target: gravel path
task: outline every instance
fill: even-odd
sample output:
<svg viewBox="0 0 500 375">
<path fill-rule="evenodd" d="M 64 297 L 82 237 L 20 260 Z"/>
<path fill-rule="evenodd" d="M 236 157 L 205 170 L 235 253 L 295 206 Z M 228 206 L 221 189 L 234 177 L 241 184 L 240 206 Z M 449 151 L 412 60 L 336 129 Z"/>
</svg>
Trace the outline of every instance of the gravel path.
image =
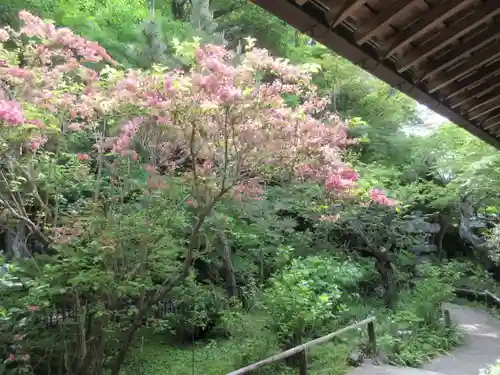
<svg viewBox="0 0 500 375">
<path fill-rule="evenodd" d="M 500 356 L 500 321 L 483 310 L 459 305 L 449 304 L 446 306 L 450 311 L 451 318 L 453 323 L 459 325 L 465 334 L 463 345 L 455 349 L 452 353 L 437 358 L 420 369 L 408 368 L 399 368 L 392 366 L 377 366 L 368 363 L 352 371 L 347 375 L 477 375 L 479 370 L 495 362 Z"/>
</svg>

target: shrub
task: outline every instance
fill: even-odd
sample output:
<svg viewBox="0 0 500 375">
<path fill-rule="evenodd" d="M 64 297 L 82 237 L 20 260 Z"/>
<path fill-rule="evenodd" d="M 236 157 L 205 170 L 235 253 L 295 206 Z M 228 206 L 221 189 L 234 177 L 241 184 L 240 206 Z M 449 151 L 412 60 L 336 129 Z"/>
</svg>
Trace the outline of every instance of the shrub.
<svg viewBox="0 0 500 375">
<path fill-rule="evenodd" d="M 496 364 L 491 365 L 486 369 L 481 369 L 478 374 L 479 375 L 500 375 L 500 360 L 498 360 Z"/>
<path fill-rule="evenodd" d="M 169 297 L 173 303 L 173 308 L 167 314 L 156 321 L 158 330 L 171 333 L 177 338 L 188 342 L 205 337 L 210 334 L 212 330 L 220 326 L 222 315 L 230 306 L 225 290 L 214 285 L 210 284 L 203 284 L 196 281 L 191 277 L 183 282 L 180 286 L 174 288 Z"/>
<path fill-rule="evenodd" d="M 282 271 L 277 273 L 271 280 L 271 286 L 265 291 L 264 300 L 264 306 L 270 317 L 272 329 L 277 333 L 284 348 L 295 346 L 299 344 L 316 329 L 323 326 L 327 322 L 336 318 L 336 315 L 345 310 L 346 306 L 342 303 L 343 289 L 356 283 L 364 276 L 356 264 L 348 262 L 342 262 L 330 257 L 312 257 L 293 259 L 290 265 Z"/>
</svg>

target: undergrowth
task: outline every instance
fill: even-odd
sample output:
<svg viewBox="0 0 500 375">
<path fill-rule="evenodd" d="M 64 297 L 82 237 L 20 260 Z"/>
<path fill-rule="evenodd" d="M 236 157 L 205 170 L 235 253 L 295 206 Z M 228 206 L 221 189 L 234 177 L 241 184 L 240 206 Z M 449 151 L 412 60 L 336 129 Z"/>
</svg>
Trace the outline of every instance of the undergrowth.
<svg viewBox="0 0 500 375">
<path fill-rule="evenodd" d="M 336 330 L 345 326 L 373 315 L 377 316 L 376 328 L 378 347 L 386 361 L 394 365 L 418 367 L 425 362 L 450 350 L 460 342 L 461 336 L 454 327 L 445 328 L 440 308 L 441 304 L 454 298 L 451 276 L 453 268 L 426 267 L 422 271 L 423 278 L 413 287 L 401 290 L 395 310 L 388 310 L 381 304 L 379 298 L 362 298 L 358 296 L 349 296 L 347 305 L 319 329 L 315 329 L 309 336 L 314 338 Z M 124 370 L 125 375 L 195 374 L 212 375 L 225 374 L 282 351 L 280 340 L 263 309 L 256 308 L 252 311 L 232 313 L 229 319 L 225 319 L 225 326 L 231 333 L 231 339 L 206 340 L 187 347 L 181 347 L 169 344 L 166 336 L 146 331 L 137 344 L 134 353 L 129 359 Z M 312 375 L 343 375 L 349 370 L 347 359 L 352 351 L 366 349 L 367 341 L 366 329 L 358 329 L 345 334 L 331 342 L 312 349 L 308 353 L 309 370 Z M 287 367 L 283 363 L 261 369 L 255 374 L 264 375 L 278 374 L 282 375 L 295 374 L 296 370 Z"/>
</svg>

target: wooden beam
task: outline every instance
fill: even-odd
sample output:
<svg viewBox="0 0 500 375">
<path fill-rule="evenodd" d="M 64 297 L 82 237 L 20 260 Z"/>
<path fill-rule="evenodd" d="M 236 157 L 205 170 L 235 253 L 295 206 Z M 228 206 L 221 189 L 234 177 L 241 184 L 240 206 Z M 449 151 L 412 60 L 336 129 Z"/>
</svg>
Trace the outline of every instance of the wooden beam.
<svg viewBox="0 0 500 375">
<path fill-rule="evenodd" d="M 437 75 L 435 81 L 431 80 L 428 89 L 431 94 L 442 88 L 447 86 L 458 79 L 477 69 L 500 56 L 500 43 L 495 43 L 492 47 L 480 52 L 473 56 L 463 64 L 452 70 L 446 73 L 441 74 L 439 77 Z"/>
<path fill-rule="evenodd" d="M 331 28 L 334 28 L 350 16 L 368 0 L 347 0 L 345 4 L 337 12 L 337 7 L 333 6 L 330 7 L 330 11 L 328 13 L 332 16 L 330 19 L 329 24 Z"/>
<path fill-rule="evenodd" d="M 490 82 L 485 82 L 479 85 L 468 91 L 454 100 L 449 101 L 450 108 L 455 108 L 467 103 L 472 100 L 473 100 L 477 97 L 484 95 L 492 91 L 496 88 L 500 86 L 500 80 L 492 86 Z"/>
<path fill-rule="evenodd" d="M 500 150 L 500 139 L 495 137 L 479 128 L 477 122 L 471 123 L 467 118 L 457 111 L 451 109 L 435 95 L 430 95 L 422 85 L 418 85 L 406 75 L 401 75 L 396 72 L 392 64 L 388 61 L 380 61 L 377 53 L 366 45 L 358 46 L 346 37 L 343 29 L 339 27 L 331 30 L 325 22 L 323 17 L 319 14 L 312 14 L 304 12 L 302 8 L 287 0 L 251 0 L 259 6 L 280 18 L 302 32 L 310 32 L 315 40 L 351 62 L 362 66 L 366 70 L 393 87 L 406 94 L 457 125 L 465 129 L 470 133 Z M 491 74 L 491 67 L 496 64 L 483 68 L 476 78 L 483 78 L 486 74 Z M 461 87 L 469 78 L 465 78 L 459 86 L 453 85 L 449 86 L 457 92 L 462 92 Z M 479 82 L 475 80 L 470 86 L 476 86 Z"/>
<path fill-rule="evenodd" d="M 448 94 L 445 98 L 447 100 L 457 95 L 466 91 L 471 88 L 487 82 L 483 82 L 496 74 L 500 73 L 500 61 L 494 63 L 489 66 L 479 70 L 475 73 L 463 80 L 455 84 L 453 84 Z"/>
<path fill-rule="evenodd" d="M 295 0 L 295 1 L 298 5 L 302 6 L 310 0 Z"/>
<path fill-rule="evenodd" d="M 500 36 L 500 24 L 494 24 L 493 26 L 464 43 L 460 45 L 455 49 L 446 54 L 435 62 L 429 63 L 421 67 L 420 71 L 427 72 L 420 78 L 419 82 L 425 80 L 437 72 L 451 66 L 457 62 L 462 58 L 480 49 L 489 43 L 499 38 Z"/>
<path fill-rule="evenodd" d="M 461 20 L 442 32 L 435 38 L 429 42 L 418 48 L 403 58 L 399 68 L 397 72 L 401 73 L 416 65 L 445 46 L 452 43 L 468 33 L 475 28 L 487 20 L 499 14 L 500 12 L 499 0 L 489 0 L 484 6 L 464 19 Z"/>
<path fill-rule="evenodd" d="M 397 0 L 387 7 L 383 9 L 364 24 L 354 33 L 354 39 L 356 44 L 360 45 L 364 43 L 377 33 L 380 28 L 384 27 L 390 23 L 393 18 L 413 4 L 418 0 Z"/>
<path fill-rule="evenodd" d="M 477 98 L 477 102 L 471 106 L 468 110 L 468 112 L 470 112 L 479 108 L 483 106 L 488 105 L 494 102 L 498 99 L 500 99 L 500 90 L 499 92 L 498 90 L 493 93 L 489 95 L 488 94 L 486 98 Z"/>
<path fill-rule="evenodd" d="M 490 117 L 485 119 L 482 123 L 482 128 L 485 130 L 487 130 L 492 128 L 499 124 L 500 124 L 500 112 L 499 112 L 494 115 Z"/>
<path fill-rule="evenodd" d="M 490 98 L 489 103 L 484 102 L 486 103 L 480 105 L 478 108 L 479 109 L 471 110 L 468 113 L 468 117 L 471 121 L 488 114 L 497 109 L 500 108 L 500 95 L 496 95 L 495 97 Z"/>
<path fill-rule="evenodd" d="M 389 40 L 387 44 L 389 47 L 385 49 L 385 58 L 386 58 L 398 51 L 402 47 L 410 43 L 414 40 L 425 34 L 438 24 L 457 13 L 471 4 L 475 0 L 447 0 L 432 8 L 423 15 L 419 20 L 409 27 L 404 29 L 395 36 Z"/>
</svg>

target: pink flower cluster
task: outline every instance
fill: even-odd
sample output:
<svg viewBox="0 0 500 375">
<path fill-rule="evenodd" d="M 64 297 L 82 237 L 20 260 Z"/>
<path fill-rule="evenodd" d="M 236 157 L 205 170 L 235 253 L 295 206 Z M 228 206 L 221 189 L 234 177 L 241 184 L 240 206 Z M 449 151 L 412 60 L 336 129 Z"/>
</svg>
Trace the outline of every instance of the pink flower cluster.
<svg viewBox="0 0 500 375">
<path fill-rule="evenodd" d="M 356 186 L 359 175 L 343 161 L 343 151 L 356 141 L 349 138 L 346 123 L 327 110 L 329 98 L 321 97 L 312 82 L 311 71 L 281 59 L 274 59 L 266 50 L 254 48 L 247 51 L 236 64 L 231 52 L 220 46 L 206 45 L 196 51 L 195 63 L 190 71 L 153 72 L 134 70 L 123 71 L 116 74 L 98 74 L 96 70 L 83 66 L 83 62 L 116 63 L 101 46 L 76 35 L 70 29 L 58 28 L 22 10 L 19 15 L 23 25 L 21 32 L 37 40 L 29 46 L 28 61 L 23 68 L 6 63 L 0 67 L 0 78 L 8 81 L 17 101 L 0 100 L 0 121 L 11 127 L 26 122 L 20 102 L 44 111 L 43 121 L 61 121 L 61 128 L 75 132 L 91 128 L 104 117 L 122 124 L 113 136 L 96 145 L 99 151 L 110 150 L 135 160 L 139 157 L 134 147 L 136 139 L 150 152 L 158 171 L 172 173 L 177 164 L 173 161 L 178 152 L 191 153 L 198 171 L 195 178 L 209 190 L 221 187 L 221 179 L 232 182 L 236 198 L 261 199 L 263 191 L 260 181 L 267 177 L 292 173 L 296 177 L 324 184 L 326 191 L 338 197 L 348 196 Z M 27 143 L 34 152 L 48 141 L 49 129 L 38 128 L 27 135 Z M 164 178 L 152 172 L 147 184 L 152 188 L 165 188 Z M 288 106 L 283 94 L 291 94 L 300 99 L 300 106 Z M 375 192 L 373 201 L 389 203 L 393 201 Z M 66 82 L 73 82 L 75 75 L 81 83 L 68 90 Z M 83 162 L 90 158 L 88 154 L 80 154 L 76 157 Z M 272 81 L 262 82 L 263 76 L 273 76 Z M 7 38 L 0 31 L 0 38 Z"/>
<path fill-rule="evenodd" d="M 140 124 L 145 120 L 139 116 L 135 118 L 126 122 L 124 126 L 122 127 L 120 135 L 117 139 L 113 147 L 113 152 L 119 153 L 125 155 L 131 144 L 133 138 L 139 129 Z"/>
<path fill-rule="evenodd" d="M 96 62 L 105 61 L 111 64 L 118 64 L 109 55 L 103 47 L 96 42 L 92 42 L 74 34 L 69 28 L 61 28 L 57 29 L 53 24 L 48 23 L 26 11 L 20 11 L 19 17 L 24 24 L 21 30 L 24 34 L 30 37 L 37 37 L 41 39 L 45 46 L 51 47 L 54 46 L 66 48 L 78 56 L 82 58 L 81 62 Z"/>
<path fill-rule="evenodd" d="M 0 43 L 1 43 L 5 42 L 9 40 L 10 36 L 8 31 L 2 28 L 0 28 Z"/>
<path fill-rule="evenodd" d="M 257 200 L 263 200 L 264 191 L 259 184 L 257 180 L 252 179 L 244 183 L 240 183 L 235 186 L 234 191 L 236 199 L 240 200 L 244 199 Z"/>
<path fill-rule="evenodd" d="M 377 189 L 371 189 L 369 193 L 370 200 L 378 204 L 388 206 L 395 206 L 397 202 L 387 197 L 386 193 L 381 190 Z"/>
<path fill-rule="evenodd" d="M 200 48 L 196 53 L 198 68 L 199 73 L 193 74 L 193 83 L 198 90 L 198 94 L 202 99 L 219 105 L 230 104 L 242 98 L 242 92 L 240 88 L 236 87 L 235 83 L 236 73 L 236 69 L 226 61 L 231 57 L 229 53 L 224 47 L 220 46 L 209 45 L 204 48 Z"/>
<path fill-rule="evenodd" d="M 359 174 L 353 170 L 349 168 L 341 168 L 340 170 L 336 171 L 336 173 L 329 176 L 325 183 L 325 188 L 329 190 L 344 190 L 351 189 L 356 187 L 356 183 L 359 178 Z"/>
<path fill-rule="evenodd" d="M 21 105 L 19 102 L 15 101 L 0 100 L 0 121 L 2 121 L 8 126 L 15 126 L 24 124 L 26 120 L 25 119 Z"/>
</svg>

